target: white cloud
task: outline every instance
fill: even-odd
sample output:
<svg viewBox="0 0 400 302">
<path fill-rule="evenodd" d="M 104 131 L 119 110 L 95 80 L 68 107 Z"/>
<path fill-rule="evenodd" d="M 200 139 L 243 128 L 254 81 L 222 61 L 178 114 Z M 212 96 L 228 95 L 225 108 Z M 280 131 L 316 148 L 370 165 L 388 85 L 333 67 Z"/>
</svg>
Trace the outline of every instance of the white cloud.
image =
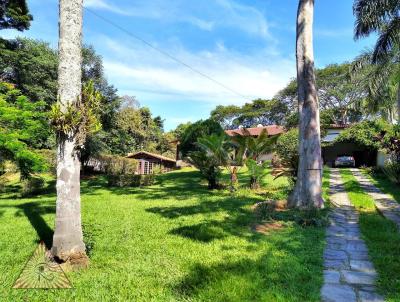
<svg viewBox="0 0 400 302">
<path fill-rule="evenodd" d="M 118 8 L 118 6 L 113 5 L 107 2 L 105 1 L 107 0 L 84 0 L 84 6 L 86 7 L 100 9 L 106 10 L 119 14 L 125 15 L 129 15 L 122 9 Z"/>
<path fill-rule="evenodd" d="M 232 0 L 209 0 L 205 1 L 191 0 L 177 0 L 173 1 L 157 0 L 148 1 L 140 0 L 135 1 L 129 6 L 120 6 L 111 0 L 85 0 L 84 5 L 89 8 L 105 10 L 121 15 L 151 19 L 163 20 L 161 22 L 180 23 L 187 23 L 197 27 L 203 30 L 209 31 L 218 27 L 222 28 L 226 27 L 239 29 L 249 34 L 265 37 L 269 37 L 267 21 L 262 13 L 257 9 L 249 5 L 240 4 Z"/>
<path fill-rule="evenodd" d="M 220 104 L 241 104 L 254 98 L 271 98 L 286 85 L 289 80 L 294 74 L 294 60 L 283 58 L 275 54 L 270 54 L 264 49 L 246 55 L 228 50 L 220 45 L 216 45 L 215 49 L 204 52 L 192 53 L 180 47 L 176 49 L 169 47 L 171 53 L 189 65 L 242 95 L 246 97 L 238 96 L 229 90 L 158 53 L 141 46 L 128 44 L 121 45 L 116 41 L 102 36 L 103 43 L 113 55 L 104 57 L 104 62 L 106 73 L 110 78 L 111 83 L 118 83 L 118 87 L 121 91 L 134 90 L 139 100 L 150 97 L 162 101 L 175 100 L 202 102 L 211 107 Z"/>
</svg>

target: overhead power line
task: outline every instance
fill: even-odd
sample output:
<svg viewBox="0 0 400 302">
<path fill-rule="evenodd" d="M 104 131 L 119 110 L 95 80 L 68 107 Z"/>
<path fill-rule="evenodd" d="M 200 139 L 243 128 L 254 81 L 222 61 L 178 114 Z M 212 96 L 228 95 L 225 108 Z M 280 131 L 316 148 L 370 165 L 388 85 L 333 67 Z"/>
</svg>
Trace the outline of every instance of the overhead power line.
<svg viewBox="0 0 400 302">
<path fill-rule="evenodd" d="M 211 81 L 227 90 L 236 95 L 242 98 L 247 99 L 249 98 L 229 87 L 217 80 L 193 67 L 179 59 L 167 52 L 163 50 L 158 48 L 152 44 L 148 42 L 142 38 L 134 34 L 128 30 L 109 19 L 97 13 L 91 9 L 85 7 L 85 10 L 89 12 L 98 18 L 109 24 L 114 27 L 120 30 L 129 36 L 141 42 L 149 47 L 154 50 L 158 52 L 172 60 L 189 69 L 193 72 Z"/>
</svg>

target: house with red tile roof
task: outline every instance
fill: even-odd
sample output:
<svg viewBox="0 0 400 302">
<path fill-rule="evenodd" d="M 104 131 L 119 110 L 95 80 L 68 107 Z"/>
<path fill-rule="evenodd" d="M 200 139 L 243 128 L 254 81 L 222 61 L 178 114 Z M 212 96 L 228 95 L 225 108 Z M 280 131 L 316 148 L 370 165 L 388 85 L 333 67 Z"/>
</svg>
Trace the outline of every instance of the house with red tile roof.
<svg viewBox="0 0 400 302">
<path fill-rule="evenodd" d="M 231 130 L 227 130 L 225 131 L 227 135 L 232 136 L 240 135 L 243 136 L 249 136 L 258 137 L 261 133 L 262 131 L 266 130 L 268 136 L 272 136 L 284 133 L 285 132 L 284 127 L 277 125 L 270 125 L 266 126 L 258 125 L 260 126 L 249 128 L 243 128 L 243 127 L 236 129 Z"/>
</svg>

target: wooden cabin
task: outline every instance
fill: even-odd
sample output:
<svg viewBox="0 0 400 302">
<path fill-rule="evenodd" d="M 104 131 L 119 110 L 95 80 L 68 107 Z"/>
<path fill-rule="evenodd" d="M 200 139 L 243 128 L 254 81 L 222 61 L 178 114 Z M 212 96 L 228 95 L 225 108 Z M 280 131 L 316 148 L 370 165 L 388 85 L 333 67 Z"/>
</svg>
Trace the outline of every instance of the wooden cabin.
<svg viewBox="0 0 400 302">
<path fill-rule="evenodd" d="M 158 168 L 164 173 L 172 170 L 176 168 L 176 160 L 160 155 L 144 151 L 139 151 L 139 152 L 128 154 L 127 158 L 132 158 L 138 160 L 137 174 L 152 174 Z"/>
</svg>

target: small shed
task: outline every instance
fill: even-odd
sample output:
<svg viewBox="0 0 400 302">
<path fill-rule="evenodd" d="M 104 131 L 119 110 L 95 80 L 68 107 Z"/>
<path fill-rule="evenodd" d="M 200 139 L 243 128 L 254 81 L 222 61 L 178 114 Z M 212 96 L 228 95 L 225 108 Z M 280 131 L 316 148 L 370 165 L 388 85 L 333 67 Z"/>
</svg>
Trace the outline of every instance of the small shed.
<svg viewBox="0 0 400 302">
<path fill-rule="evenodd" d="M 152 153 L 144 151 L 139 151 L 139 152 L 128 154 L 127 158 L 132 158 L 138 160 L 137 174 L 152 174 L 157 167 L 163 172 L 167 172 L 172 170 L 176 168 L 176 160 L 157 154 Z"/>
</svg>

